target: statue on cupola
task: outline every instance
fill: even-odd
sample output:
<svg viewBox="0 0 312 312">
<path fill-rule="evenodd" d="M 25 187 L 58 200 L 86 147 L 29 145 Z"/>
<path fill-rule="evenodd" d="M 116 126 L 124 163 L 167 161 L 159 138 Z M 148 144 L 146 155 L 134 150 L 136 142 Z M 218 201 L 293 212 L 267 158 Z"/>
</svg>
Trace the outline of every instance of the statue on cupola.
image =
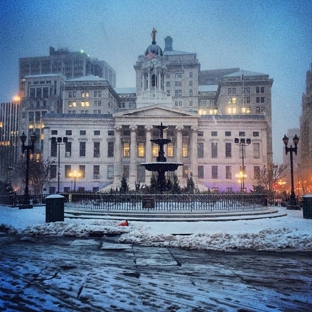
<svg viewBox="0 0 312 312">
<path fill-rule="evenodd" d="M 144 57 L 139 57 L 139 61 L 135 67 L 136 71 L 137 83 L 137 108 L 144 107 L 157 104 L 162 105 L 169 107 L 172 107 L 172 99 L 165 91 L 165 78 L 167 69 L 163 55 L 161 47 L 156 44 L 156 35 L 157 31 L 154 27 L 151 33 L 152 39 L 152 44 L 148 46 L 144 54 Z"/>
</svg>

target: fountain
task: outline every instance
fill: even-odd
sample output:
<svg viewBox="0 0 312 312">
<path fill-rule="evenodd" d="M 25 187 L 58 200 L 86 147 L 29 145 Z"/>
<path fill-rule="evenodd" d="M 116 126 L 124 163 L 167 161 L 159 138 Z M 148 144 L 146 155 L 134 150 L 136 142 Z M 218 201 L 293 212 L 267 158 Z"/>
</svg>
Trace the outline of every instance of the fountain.
<svg viewBox="0 0 312 312">
<path fill-rule="evenodd" d="M 167 162 L 164 151 L 164 145 L 169 143 L 172 141 L 169 139 L 164 139 L 163 136 L 163 130 L 167 128 L 167 126 L 163 126 L 162 122 L 160 126 L 156 126 L 156 128 L 160 130 L 160 138 L 156 139 L 149 140 L 153 143 L 157 144 L 159 146 L 158 157 L 156 158 L 156 162 L 142 163 L 140 165 L 145 167 L 146 170 L 151 171 L 158 172 L 157 180 L 157 184 L 160 191 L 164 191 L 166 190 L 167 182 L 166 183 L 165 173 L 168 171 L 173 171 L 177 170 L 178 167 L 183 165 L 182 163 L 172 162 Z"/>
</svg>

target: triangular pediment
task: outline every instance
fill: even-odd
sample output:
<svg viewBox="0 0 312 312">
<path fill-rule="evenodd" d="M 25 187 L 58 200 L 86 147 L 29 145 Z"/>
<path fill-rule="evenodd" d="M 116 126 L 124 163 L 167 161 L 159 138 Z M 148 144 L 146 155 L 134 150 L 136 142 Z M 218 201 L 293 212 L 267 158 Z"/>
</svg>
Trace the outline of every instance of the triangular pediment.
<svg viewBox="0 0 312 312">
<path fill-rule="evenodd" d="M 162 118 L 160 117 L 167 118 L 197 118 L 199 117 L 197 113 L 193 113 L 185 111 L 167 107 L 159 105 L 154 105 L 146 107 L 140 108 L 139 108 L 122 112 L 115 113 L 113 116 L 115 118 Z"/>
</svg>

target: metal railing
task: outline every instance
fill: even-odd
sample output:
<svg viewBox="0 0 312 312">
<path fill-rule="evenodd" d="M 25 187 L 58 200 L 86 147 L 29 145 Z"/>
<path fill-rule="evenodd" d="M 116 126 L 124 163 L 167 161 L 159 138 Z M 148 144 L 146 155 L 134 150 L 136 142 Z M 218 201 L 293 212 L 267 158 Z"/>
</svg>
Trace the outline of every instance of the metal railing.
<svg viewBox="0 0 312 312">
<path fill-rule="evenodd" d="M 259 194 L 144 194 L 134 193 L 132 194 L 71 194 L 65 204 L 65 209 L 90 210 L 108 212 L 128 211 L 131 212 L 146 212 L 150 211 L 159 212 L 195 212 L 208 211 L 212 212 L 223 211 L 235 211 L 254 210 L 267 205 L 267 196 Z"/>
<path fill-rule="evenodd" d="M 170 212 L 203 212 L 207 211 L 211 212 L 255 210 L 267 205 L 267 195 L 249 193 L 245 194 L 229 194 L 225 193 L 209 194 L 143 194 L 139 193 L 119 194 L 120 193 L 113 194 L 73 193 L 71 194 L 62 194 L 65 198 L 65 210 L 88 210 L 106 212 L 120 212 L 124 211 L 131 212 L 148 212 L 150 211 L 163 213 Z M 0 195 L 0 204 L 14 207 L 19 205 L 23 200 L 23 195 L 14 195 Z M 31 195 L 31 203 L 35 205 L 45 205 L 45 198 L 49 195 Z"/>
</svg>

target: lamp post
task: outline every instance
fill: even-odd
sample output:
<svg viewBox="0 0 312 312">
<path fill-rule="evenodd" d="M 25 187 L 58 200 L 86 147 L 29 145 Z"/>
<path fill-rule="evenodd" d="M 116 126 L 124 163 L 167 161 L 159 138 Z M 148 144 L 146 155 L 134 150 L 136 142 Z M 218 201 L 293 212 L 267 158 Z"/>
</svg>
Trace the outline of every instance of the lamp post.
<svg viewBox="0 0 312 312">
<path fill-rule="evenodd" d="M 58 157 L 58 187 L 57 194 L 61 193 L 60 192 L 60 146 L 62 143 L 66 144 L 68 140 L 68 138 L 66 137 L 52 137 L 52 141 L 53 143 L 57 143 Z"/>
<path fill-rule="evenodd" d="M 244 153 L 245 147 L 251 144 L 251 140 L 250 138 L 244 139 L 246 138 L 235 138 L 234 141 L 240 148 L 241 146 L 242 163 L 242 167 L 240 172 L 241 174 L 241 192 L 245 192 L 245 184 L 244 186 L 245 179 L 247 176 L 245 172 L 245 168 L 244 159 L 245 158 Z"/>
<path fill-rule="evenodd" d="M 76 192 L 76 181 L 78 177 L 79 179 L 82 175 L 82 173 L 78 170 L 74 170 L 69 173 L 69 177 L 73 178 L 74 182 L 74 192 Z"/>
<path fill-rule="evenodd" d="M 298 150 L 297 146 L 299 142 L 299 139 L 296 134 L 294 138 L 293 137 L 293 142 L 295 146 L 293 148 L 291 144 L 289 148 L 288 145 L 289 139 L 285 134 L 283 138 L 284 139 L 282 139 L 285 145 L 285 152 L 287 156 L 288 152 L 290 153 L 290 158 L 291 178 L 291 189 L 290 202 L 288 206 L 286 207 L 289 209 L 298 209 L 298 207 L 295 195 L 294 188 L 293 166 L 293 151 L 297 156 L 297 150 Z"/>
<path fill-rule="evenodd" d="M 241 192 L 245 191 L 244 190 L 244 186 L 243 183 L 244 179 L 248 176 L 246 174 L 241 171 L 239 173 L 234 176 L 238 179 L 238 183 L 240 183 L 241 187 Z"/>
<path fill-rule="evenodd" d="M 27 137 L 24 132 L 23 133 L 20 137 L 20 138 L 22 142 L 22 153 L 24 153 L 26 149 L 27 153 L 26 154 L 26 176 L 25 183 L 24 200 L 22 205 L 18 207 L 21 209 L 26 208 L 33 208 L 33 205 L 30 204 L 30 200 L 28 187 L 29 179 L 29 163 L 30 151 L 34 152 L 34 144 L 36 140 L 36 136 L 34 132 L 30 137 L 31 139 L 31 145 L 26 146 L 25 143 Z"/>
</svg>

